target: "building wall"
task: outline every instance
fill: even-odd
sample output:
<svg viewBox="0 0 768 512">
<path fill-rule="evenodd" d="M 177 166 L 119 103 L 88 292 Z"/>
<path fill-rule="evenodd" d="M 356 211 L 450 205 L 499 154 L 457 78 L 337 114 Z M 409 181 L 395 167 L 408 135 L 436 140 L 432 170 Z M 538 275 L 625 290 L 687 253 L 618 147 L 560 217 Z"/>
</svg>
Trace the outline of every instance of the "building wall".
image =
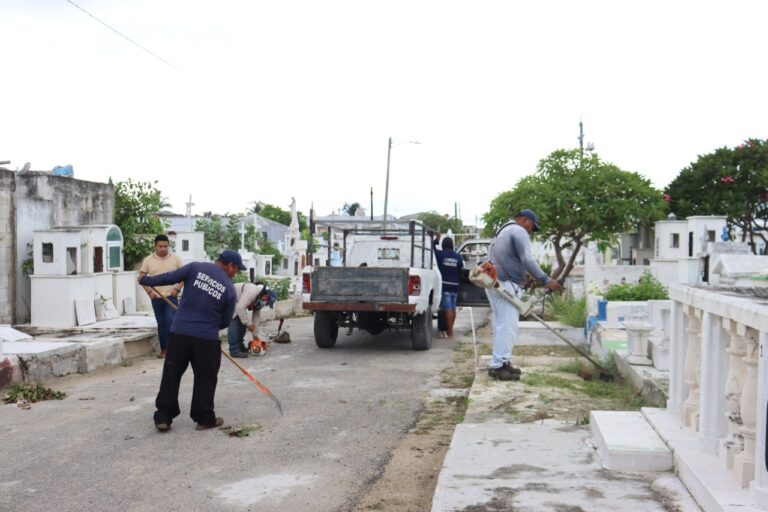
<svg viewBox="0 0 768 512">
<path fill-rule="evenodd" d="M 0 324 L 11 324 L 14 316 L 14 270 L 16 266 L 14 257 L 15 253 L 14 217 L 15 173 L 4 169 L 0 169 Z"/>
<path fill-rule="evenodd" d="M 114 220 L 114 188 L 112 184 L 91 182 L 65 177 L 54 176 L 45 172 L 35 172 L 19 173 L 12 172 L 15 189 L 15 237 L 16 241 L 15 288 L 15 314 L 11 323 L 24 323 L 30 321 L 30 280 L 22 274 L 22 263 L 31 256 L 31 247 L 34 231 L 59 226 L 69 226 L 93 224 L 111 224 Z M 0 182 L 0 194 L 5 193 L 10 183 Z"/>
</svg>

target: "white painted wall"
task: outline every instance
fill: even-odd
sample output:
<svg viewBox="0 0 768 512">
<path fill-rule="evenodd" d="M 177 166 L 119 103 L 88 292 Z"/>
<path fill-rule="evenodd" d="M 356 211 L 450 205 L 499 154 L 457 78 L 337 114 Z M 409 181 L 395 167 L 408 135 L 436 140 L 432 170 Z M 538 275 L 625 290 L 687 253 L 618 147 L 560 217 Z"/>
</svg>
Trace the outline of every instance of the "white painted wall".
<svg viewBox="0 0 768 512">
<path fill-rule="evenodd" d="M 174 253 L 180 256 L 184 264 L 196 261 L 209 261 L 204 249 L 204 233 L 200 232 L 177 232 L 174 234 L 169 234 L 169 238 L 173 243 Z"/>
<path fill-rule="evenodd" d="M 83 274 L 81 251 L 81 235 L 79 230 L 73 229 L 65 230 L 52 230 L 36 231 L 33 238 L 34 242 L 33 248 L 34 270 L 35 275 L 56 275 L 63 276 L 72 273 L 67 271 L 68 255 L 68 249 L 74 248 L 76 254 L 74 262 L 76 274 Z M 43 246 L 51 243 L 53 255 L 52 261 L 44 261 Z"/>
<path fill-rule="evenodd" d="M 132 299 L 136 304 L 136 280 L 138 275 L 138 271 L 128 271 L 112 273 L 112 295 L 113 303 L 118 311 L 121 315 L 125 313 L 124 303 L 125 299 Z"/>
<path fill-rule="evenodd" d="M 687 246 L 688 240 L 688 222 L 685 220 L 663 220 L 655 222 L 655 259 L 664 260 L 670 260 L 688 256 Z M 673 243 L 673 235 L 677 235 L 677 248 Z"/>
</svg>

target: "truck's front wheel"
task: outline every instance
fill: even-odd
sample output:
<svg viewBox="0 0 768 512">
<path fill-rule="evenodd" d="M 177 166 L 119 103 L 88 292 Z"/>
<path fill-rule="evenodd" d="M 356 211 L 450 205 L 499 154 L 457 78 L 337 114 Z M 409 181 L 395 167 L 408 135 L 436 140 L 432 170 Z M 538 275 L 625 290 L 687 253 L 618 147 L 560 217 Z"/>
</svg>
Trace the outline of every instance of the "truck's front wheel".
<svg viewBox="0 0 768 512">
<path fill-rule="evenodd" d="M 321 348 L 332 348 L 336 343 L 338 332 L 338 320 L 336 315 L 326 311 L 316 311 L 314 317 L 314 335 L 317 346 Z"/>
<path fill-rule="evenodd" d="M 432 340 L 432 317 L 431 306 L 428 306 L 424 313 L 414 316 L 412 322 L 412 348 L 415 350 L 427 350 L 431 348 Z"/>
</svg>

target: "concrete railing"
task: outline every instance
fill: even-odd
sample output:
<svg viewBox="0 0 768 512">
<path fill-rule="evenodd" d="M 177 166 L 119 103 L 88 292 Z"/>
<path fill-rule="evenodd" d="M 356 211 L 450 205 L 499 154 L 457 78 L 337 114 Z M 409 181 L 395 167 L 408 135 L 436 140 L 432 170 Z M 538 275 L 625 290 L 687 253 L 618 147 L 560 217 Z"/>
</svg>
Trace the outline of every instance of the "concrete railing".
<svg viewBox="0 0 768 512">
<path fill-rule="evenodd" d="M 674 284 L 670 286 L 669 335 L 671 354 L 668 410 L 689 430 L 697 433 L 699 451 L 720 457 L 722 467 L 727 468 L 735 481 L 743 488 L 749 488 L 750 499 L 757 506 L 768 510 L 768 454 L 766 450 L 768 395 L 768 305 L 744 293 L 730 293 L 711 288 Z"/>
</svg>

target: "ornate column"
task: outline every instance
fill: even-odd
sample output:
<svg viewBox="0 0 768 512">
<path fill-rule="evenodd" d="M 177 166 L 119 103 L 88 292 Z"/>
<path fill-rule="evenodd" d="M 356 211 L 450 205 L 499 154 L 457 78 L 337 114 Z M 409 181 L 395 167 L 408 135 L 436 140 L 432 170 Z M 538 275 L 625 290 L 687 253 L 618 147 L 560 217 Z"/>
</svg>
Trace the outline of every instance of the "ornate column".
<svg viewBox="0 0 768 512">
<path fill-rule="evenodd" d="M 734 456 L 743 450 L 743 437 L 741 433 L 742 420 L 740 410 L 741 397 L 744 384 L 745 371 L 743 358 L 746 354 L 746 346 L 744 338 L 747 328 L 732 321 L 729 324 L 730 344 L 727 350 L 729 358 L 729 365 L 725 388 L 726 406 L 725 416 L 727 421 L 726 426 L 728 434 L 722 443 L 720 455 L 728 469 L 733 469 Z"/>
<path fill-rule="evenodd" d="M 698 431 L 699 417 L 700 389 L 699 390 L 700 376 L 701 340 L 701 311 L 689 305 L 686 309 L 687 326 L 686 331 L 688 343 L 685 356 L 684 377 L 684 381 L 689 390 L 687 398 L 683 406 L 683 424 L 694 431 Z"/>
<path fill-rule="evenodd" d="M 709 312 L 704 312 L 702 319 L 700 371 L 700 399 L 699 432 L 698 444 L 701 450 L 712 455 L 717 455 L 722 438 L 726 437 L 727 429 L 724 415 L 726 408 L 725 391 L 728 366 L 726 347 L 729 338 L 722 329 L 723 319 Z"/>
<path fill-rule="evenodd" d="M 757 423 L 757 432 L 755 477 L 750 486 L 749 492 L 751 500 L 757 507 L 768 511 L 768 448 L 765 444 L 768 444 L 768 401 L 768 333 L 762 331 L 759 336 L 758 357 L 758 368 Z"/>
<path fill-rule="evenodd" d="M 754 478 L 755 470 L 757 403 L 757 369 L 759 361 L 757 347 L 756 333 L 750 329 L 744 339 L 746 344 L 746 354 L 743 360 L 746 366 L 746 375 L 740 405 L 742 422 L 741 433 L 744 439 L 744 449 L 734 457 L 734 469 L 736 481 L 743 487 L 747 487 Z"/>
<path fill-rule="evenodd" d="M 627 320 L 623 322 L 627 332 L 629 355 L 626 361 L 633 365 L 641 365 L 648 366 L 652 365 L 652 361 L 648 357 L 648 346 L 647 342 L 648 334 L 653 330 L 654 326 L 643 319 L 635 319 Z"/>
<path fill-rule="evenodd" d="M 687 395 L 687 388 L 684 382 L 684 366 L 686 349 L 685 326 L 685 318 L 684 311 L 687 307 L 682 303 L 673 299 L 670 310 L 670 329 L 669 333 L 670 339 L 671 359 L 669 381 L 669 399 L 667 403 L 668 412 L 676 417 L 682 417 L 683 403 Z"/>
</svg>

